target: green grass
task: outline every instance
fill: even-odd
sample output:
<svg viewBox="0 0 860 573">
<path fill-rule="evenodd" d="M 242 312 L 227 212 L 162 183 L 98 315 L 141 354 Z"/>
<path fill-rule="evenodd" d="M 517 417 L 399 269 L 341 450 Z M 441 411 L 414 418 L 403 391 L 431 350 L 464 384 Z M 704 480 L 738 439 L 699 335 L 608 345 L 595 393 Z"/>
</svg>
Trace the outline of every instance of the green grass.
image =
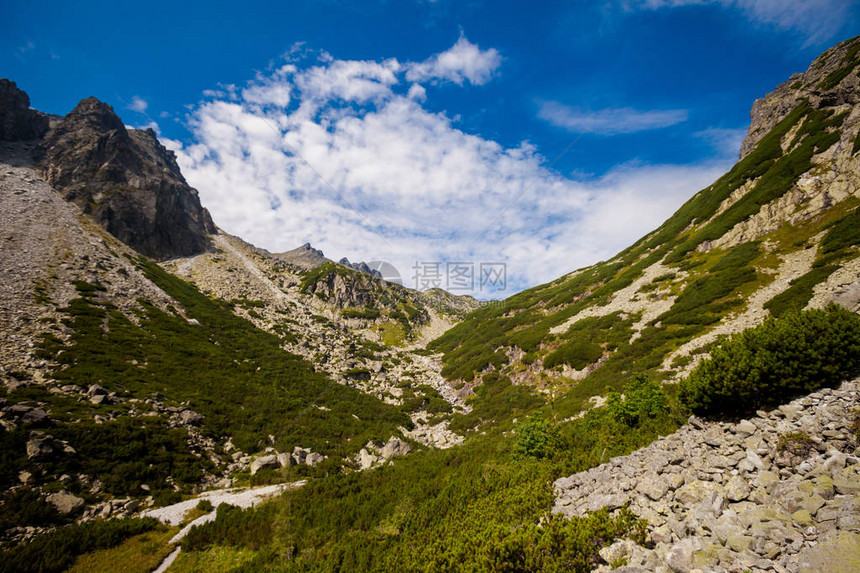
<svg viewBox="0 0 860 573">
<path fill-rule="evenodd" d="M 635 427 L 615 421 L 605 410 L 598 410 L 575 422 L 552 428 L 559 445 L 549 457 L 516 456 L 514 441 L 503 436 L 499 428 L 487 428 L 487 435 L 477 435 L 459 449 L 419 451 L 392 466 L 315 480 L 266 506 L 243 511 L 227 510 L 214 522 L 192 532 L 187 539 L 188 559 L 203 564 L 202 558 L 224 550 L 242 556 L 239 571 L 489 571 L 509 570 L 588 571 L 594 566 L 597 549 L 626 534 L 641 540 L 641 524 L 623 511 L 619 520 L 611 520 L 604 511 L 582 519 L 568 520 L 548 515 L 553 499 L 551 484 L 556 477 L 593 466 L 618 454 L 628 452 L 677 427 L 680 417 L 665 411 Z M 555 427 L 550 410 L 545 418 Z"/>
</svg>

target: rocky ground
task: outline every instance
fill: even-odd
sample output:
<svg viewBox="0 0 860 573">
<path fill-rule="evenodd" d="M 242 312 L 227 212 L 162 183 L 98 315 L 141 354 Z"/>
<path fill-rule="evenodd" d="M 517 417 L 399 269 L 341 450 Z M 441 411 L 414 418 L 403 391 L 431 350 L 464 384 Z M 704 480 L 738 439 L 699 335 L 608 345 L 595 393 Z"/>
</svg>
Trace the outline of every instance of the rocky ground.
<svg viewBox="0 0 860 573">
<path fill-rule="evenodd" d="M 847 572 L 860 570 L 860 454 L 857 429 L 860 419 L 860 380 L 853 380 L 836 389 L 825 389 L 737 423 L 704 421 L 693 418 L 677 432 L 627 456 L 617 458 L 590 470 L 555 481 L 556 502 L 552 511 L 573 517 L 606 506 L 616 509 L 628 503 L 633 512 L 648 521 L 651 548 L 641 547 L 630 541 L 620 541 L 600 551 L 602 557 L 626 573 L 653 572 Z"/>
</svg>

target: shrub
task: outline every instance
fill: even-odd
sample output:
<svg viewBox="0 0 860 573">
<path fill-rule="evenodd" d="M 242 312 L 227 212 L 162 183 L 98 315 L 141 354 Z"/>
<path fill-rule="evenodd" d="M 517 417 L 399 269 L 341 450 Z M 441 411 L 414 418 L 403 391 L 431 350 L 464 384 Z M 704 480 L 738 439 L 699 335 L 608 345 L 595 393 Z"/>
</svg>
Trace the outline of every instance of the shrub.
<svg viewBox="0 0 860 573">
<path fill-rule="evenodd" d="M 593 363 L 602 357 L 603 353 L 603 349 L 599 344 L 578 338 L 564 344 L 552 353 L 548 354 L 544 362 L 544 368 L 552 368 L 562 364 L 566 364 L 575 369 L 580 370 Z"/>
<path fill-rule="evenodd" d="M 77 556 L 97 550 L 113 547 L 130 537 L 152 530 L 160 525 L 154 518 L 124 519 L 101 520 L 67 526 L 48 534 L 42 535 L 25 544 L 16 546 L 0 555 L 0 573 L 13 572 L 18 573 L 37 572 L 42 573 L 59 572 L 68 569 L 74 562 Z"/>
<path fill-rule="evenodd" d="M 617 421 L 632 427 L 637 426 L 647 418 L 652 418 L 665 411 L 667 406 L 666 396 L 661 384 L 650 379 L 645 375 L 640 374 L 631 378 L 624 389 L 624 397 L 615 392 L 610 392 L 607 401 L 607 406 L 612 417 Z"/>
<path fill-rule="evenodd" d="M 515 457 L 551 458 L 560 447 L 561 439 L 557 428 L 544 417 L 535 415 L 520 424 L 516 430 L 517 438 L 514 451 Z"/>
<path fill-rule="evenodd" d="M 798 394 L 810 392 L 825 386 L 834 386 L 843 380 L 860 374 L 860 317 L 832 303 L 824 310 L 812 310 L 803 312 L 789 311 L 780 318 L 771 318 L 757 328 L 749 329 L 725 342 L 714 350 L 710 359 L 705 360 L 680 384 L 681 399 L 697 413 L 721 413 L 734 414 L 752 410 L 762 406 L 779 404 Z"/>
</svg>

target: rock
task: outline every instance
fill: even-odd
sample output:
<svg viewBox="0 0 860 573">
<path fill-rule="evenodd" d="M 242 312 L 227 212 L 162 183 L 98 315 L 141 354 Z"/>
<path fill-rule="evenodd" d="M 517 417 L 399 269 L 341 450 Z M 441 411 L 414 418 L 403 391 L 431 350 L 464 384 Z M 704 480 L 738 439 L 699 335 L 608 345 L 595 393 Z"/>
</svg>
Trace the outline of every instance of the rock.
<svg viewBox="0 0 860 573">
<path fill-rule="evenodd" d="M 186 409 L 179 413 L 180 421 L 185 425 L 199 425 L 204 420 L 204 416 L 200 414 L 189 409 Z"/>
<path fill-rule="evenodd" d="M 322 454 L 312 452 L 307 455 L 305 460 L 305 464 L 309 466 L 314 466 L 320 463 L 326 459 Z"/>
<path fill-rule="evenodd" d="M 18 478 L 21 483 L 25 485 L 29 484 L 33 480 L 33 476 L 31 472 L 25 470 L 18 473 Z"/>
<path fill-rule="evenodd" d="M 661 499 L 665 496 L 669 489 L 669 485 L 667 481 L 661 477 L 655 477 L 653 478 L 640 480 L 636 490 L 644 495 L 648 496 L 651 500 L 656 501 Z"/>
<path fill-rule="evenodd" d="M 32 408 L 21 417 L 21 423 L 28 423 L 36 425 L 43 424 L 49 421 L 49 416 L 47 412 L 41 408 Z"/>
<path fill-rule="evenodd" d="M 268 468 L 275 469 L 282 467 L 276 455 L 260 456 L 253 460 L 250 466 L 250 471 L 251 475 L 255 475 L 260 469 Z"/>
<path fill-rule="evenodd" d="M 49 183 L 62 193 L 66 199 L 78 205 L 117 238 L 145 255 L 158 259 L 192 256 L 210 249 L 209 233 L 217 232 L 209 214 L 201 205 L 196 191 L 187 184 L 180 171 L 174 154 L 163 147 L 152 130 L 127 130 L 112 108 L 94 98 L 86 98 L 46 134 L 34 153 Z"/>
<path fill-rule="evenodd" d="M 0 79 L 0 141 L 22 141 L 39 139 L 49 129 L 49 118 L 44 114 L 30 109 L 30 101 L 28 96 L 24 91 L 20 90 L 14 82 L 7 79 Z"/>
<path fill-rule="evenodd" d="M 109 393 L 107 389 L 99 385 L 97 384 L 89 386 L 87 393 L 88 396 L 106 395 Z"/>
<path fill-rule="evenodd" d="M 287 467 L 291 466 L 295 464 L 292 456 L 286 453 L 278 453 L 276 456 L 278 463 L 280 467 Z"/>
<path fill-rule="evenodd" d="M 83 499 L 65 491 L 61 491 L 47 496 L 46 501 L 53 505 L 60 513 L 65 514 L 71 513 L 84 505 L 84 501 Z"/>
<path fill-rule="evenodd" d="M 380 454 L 383 459 L 389 460 L 393 457 L 406 455 L 412 450 L 411 446 L 407 443 L 393 436 L 392 436 L 381 450 Z"/>
<path fill-rule="evenodd" d="M 765 464 L 757 453 L 751 449 L 747 449 L 745 459 L 756 469 L 760 470 L 764 468 Z"/>
<path fill-rule="evenodd" d="M 815 546 L 805 548 L 798 555 L 798 571 L 804 573 L 817 573 L 821 572 L 834 573 L 855 573 L 860 570 L 860 534 L 849 532 L 841 532 L 832 540 L 823 542 Z"/>
<path fill-rule="evenodd" d="M 29 439 L 26 445 L 26 451 L 28 459 L 35 460 L 41 460 L 46 459 L 55 453 L 57 449 L 52 436 L 39 436 Z"/>
<path fill-rule="evenodd" d="M 734 427 L 734 432 L 740 436 L 745 437 L 751 435 L 757 431 L 757 427 L 753 423 L 748 420 L 743 420 Z"/>
<path fill-rule="evenodd" d="M 689 573 L 693 568 L 693 553 L 701 549 L 701 545 L 698 539 L 694 538 L 686 538 L 673 545 L 665 555 L 664 560 L 673 572 L 678 573 Z"/>
<path fill-rule="evenodd" d="M 730 501 L 736 502 L 744 500 L 750 495 L 751 489 L 749 485 L 745 479 L 738 475 L 732 477 L 725 486 L 726 496 Z"/>
<path fill-rule="evenodd" d="M 812 525 L 813 523 L 812 515 L 805 509 L 800 509 L 792 514 L 792 518 L 799 526 L 806 527 Z"/>
<path fill-rule="evenodd" d="M 356 460 L 360 470 L 365 470 L 370 469 L 373 465 L 377 463 L 378 458 L 369 452 L 366 448 L 362 448 L 359 453 Z"/>
</svg>

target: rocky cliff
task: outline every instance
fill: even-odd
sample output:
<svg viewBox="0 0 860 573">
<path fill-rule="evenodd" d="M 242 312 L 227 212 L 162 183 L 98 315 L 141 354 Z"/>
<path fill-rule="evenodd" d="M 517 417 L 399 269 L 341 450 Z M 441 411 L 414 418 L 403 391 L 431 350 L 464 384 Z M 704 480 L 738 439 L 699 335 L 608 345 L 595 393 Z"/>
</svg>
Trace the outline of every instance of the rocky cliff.
<svg viewBox="0 0 860 573">
<path fill-rule="evenodd" d="M 30 100 L 26 93 L 19 89 L 15 83 L 7 79 L 0 79 L 0 141 L 23 141 L 39 139 L 49 128 L 49 120 L 46 115 L 29 108 Z"/>
<path fill-rule="evenodd" d="M 174 155 L 160 144 L 152 130 L 128 130 L 111 107 L 94 98 L 80 101 L 77 107 L 45 135 L 34 155 L 50 184 L 106 228 L 114 236 L 145 255 L 158 259 L 165 259 L 196 254 L 211 248 L 208 234 L 217 232 L 209 214 L 201 205 L 196 191 L 187 184 L 178 167 Z"/>
<path fill-rule="evenodd" d="M 860 62 L 860 42 L 855 38 L 841 43 L 828 50 L 816 59 L 804 73 L 794 74 L 790 79 L 762 98 L 755 101 L 750 114 L 751 122 L 741 148 L 741 158 L 747 156 L 761 139 L 782 120 L 802 101 L 806 100 L 815 108 L 854 106 L 860 103 L 860 80 L 854 72 Z"/>
</svg>

